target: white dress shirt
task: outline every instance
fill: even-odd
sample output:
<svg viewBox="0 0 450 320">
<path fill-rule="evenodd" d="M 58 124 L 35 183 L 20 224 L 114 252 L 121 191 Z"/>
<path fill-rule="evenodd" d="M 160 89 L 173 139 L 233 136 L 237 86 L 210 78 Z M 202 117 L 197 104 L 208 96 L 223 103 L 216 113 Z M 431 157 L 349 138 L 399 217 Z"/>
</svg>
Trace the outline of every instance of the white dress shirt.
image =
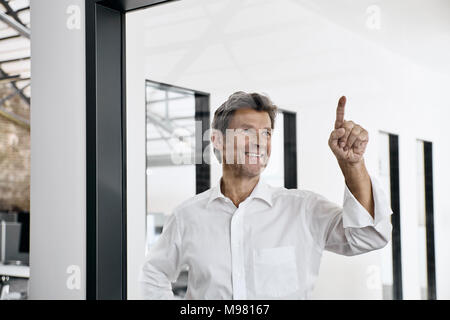
<svg viewBox="0 0 450 320">
<path fill-rule="evenodd" d="M 185 201 L 177 207 L 165 222 L 162 233 L 156 242 L 150 247 L 139 277 L 142 299 L 174 299 L 171 285 L 177 278 L 183 266 L 188 266 L 188 286 L 185 299 L 306 299 L 310 297 L 319 269 L 322 252 L 326 250 L 349 256 L 360 254 L 384 247 L 390 241 L 392 228 L 390 218 L 392 211 L 386 196 L 377 180 L 371 175 L 375 212 L 374 219 L 345 186 L 343 208 L 312 191 L 269 186 L 260 179 L 250 195 L 237 208 L 230 199 L 221 194 L 220 181 L 214 187 Z"/>
</svg>

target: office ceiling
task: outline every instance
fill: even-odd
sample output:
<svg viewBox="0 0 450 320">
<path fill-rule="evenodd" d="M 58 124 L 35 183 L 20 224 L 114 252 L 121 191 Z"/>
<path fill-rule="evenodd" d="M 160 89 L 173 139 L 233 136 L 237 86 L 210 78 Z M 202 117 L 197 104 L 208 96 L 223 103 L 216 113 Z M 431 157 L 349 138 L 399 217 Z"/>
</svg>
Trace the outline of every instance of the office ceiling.
<svg viewBox="0 0 450 320">
<path fill-rule="evenodd" d="M 23 118 L 12 111 L 5 108 L 5 103 L 9 100 L 17 96 L 27 105 L 30 105 L 31 64 L 30 51 L 30 0 L 0 0 L 0 85 L 4 87 L 9 87 L 8 93 L 0 99 L 0 112 L 5 116 L 12 120 L 29 127 L 29 120 Z"/>
</svg>

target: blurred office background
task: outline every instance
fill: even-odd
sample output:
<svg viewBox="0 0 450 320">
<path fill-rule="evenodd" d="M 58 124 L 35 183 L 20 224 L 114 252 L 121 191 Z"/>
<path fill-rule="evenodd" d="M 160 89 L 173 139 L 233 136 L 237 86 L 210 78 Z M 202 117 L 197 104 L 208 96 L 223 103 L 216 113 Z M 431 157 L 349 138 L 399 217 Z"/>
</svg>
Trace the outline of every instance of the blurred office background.
<svg viewBox="0 0 450 320">
<path fill-rule="evenodd" d="M 28 290 L 29 264 L 29 222 L 30 200 L 30 59 L 30 19 L 29 0 L 0 0 L 0 7 L 0 299 L 26 299 Z"/>
</svg>

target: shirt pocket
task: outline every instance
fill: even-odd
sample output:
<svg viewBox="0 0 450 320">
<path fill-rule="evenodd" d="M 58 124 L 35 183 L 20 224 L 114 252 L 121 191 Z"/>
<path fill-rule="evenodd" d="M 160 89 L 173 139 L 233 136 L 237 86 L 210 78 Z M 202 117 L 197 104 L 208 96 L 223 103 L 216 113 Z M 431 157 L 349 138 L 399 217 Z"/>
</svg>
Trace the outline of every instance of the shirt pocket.
<svg viewBox="0 0 450 320">
<path fill-rule="evenodd" d="M 280 297 L 288 295 L 298 290 L 298 273 L 294 246 L 285 246 L 281 247 L 258 249 L 253 251 L 254 275 L 255 290 L 258 295 L 276 297 Z"/>
</svg>

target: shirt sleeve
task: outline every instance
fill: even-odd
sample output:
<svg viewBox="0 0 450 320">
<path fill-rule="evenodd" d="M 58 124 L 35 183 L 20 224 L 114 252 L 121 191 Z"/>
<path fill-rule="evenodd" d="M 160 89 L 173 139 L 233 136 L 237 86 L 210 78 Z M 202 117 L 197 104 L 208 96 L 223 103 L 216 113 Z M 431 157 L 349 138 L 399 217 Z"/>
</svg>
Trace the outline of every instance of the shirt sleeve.
<svg viewBox="0 0 450 320">
<path fill-rule="evenodd" d="M 146 260 L 141 269 L 139 277 L 139 281 L 141 293 L 141 298 L 146 299 L 160 300 L 165 299 L 174 299 L 171 282 L 175 282 L 177 279 L 181 270 L 181 237 L 176 214 L 174 213 L 168 217 L 164 224 L 162 233 L 154 244 L 150 247 L 146 257 Z"/>
<path fill-rule="evenodd" d="M 389 202 L 378 181 L 375 177 L 370 176 L 374 202 L 374 219 L 370 214 L 353 195 L 345 184 L 343 207 L 341 207 L 318 194 L 311 192 L 307 199 L 307 203 L 306 208 L 310 226 L 311 234 L 318 246 L 323 249 L 339 254 L 350 256 L 364 253 L 384 247 L 390 241 L 392 229 L 390 218 L 392 211 L 390 207 Z"/>
</svg>

